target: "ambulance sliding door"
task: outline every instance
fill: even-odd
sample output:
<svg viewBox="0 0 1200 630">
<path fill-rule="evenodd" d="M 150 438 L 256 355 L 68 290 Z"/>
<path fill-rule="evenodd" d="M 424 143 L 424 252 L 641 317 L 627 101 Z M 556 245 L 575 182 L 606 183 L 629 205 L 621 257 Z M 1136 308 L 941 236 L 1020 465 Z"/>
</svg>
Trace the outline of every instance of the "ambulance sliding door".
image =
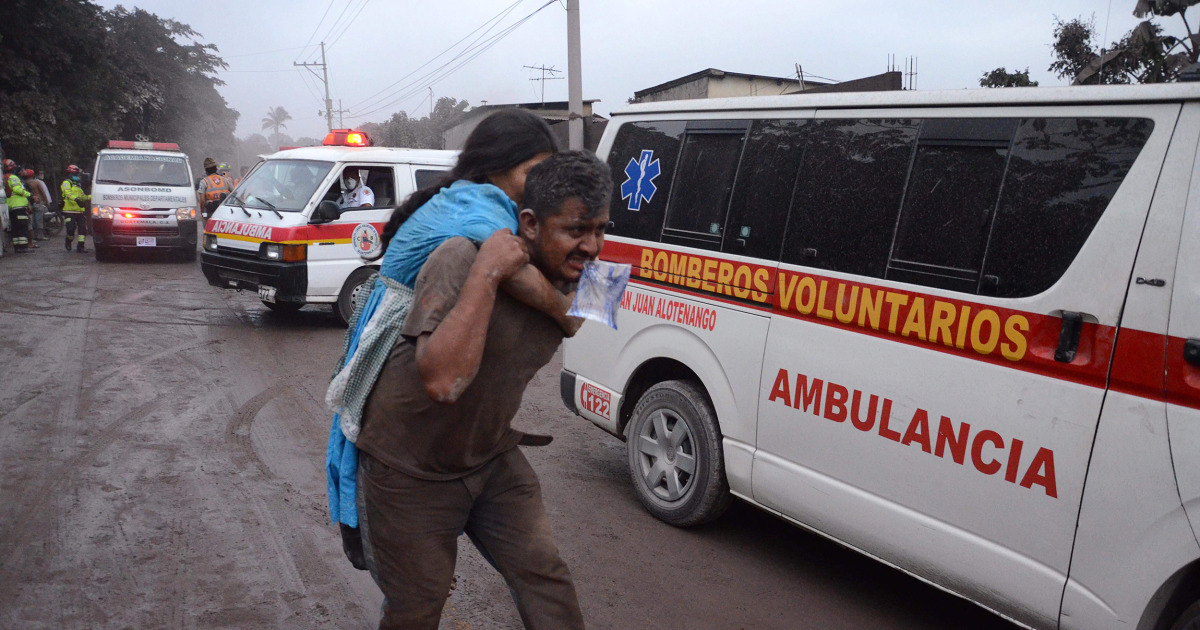
<svg viewBox="0 0 1200 630">
<path fill-rule="evenodd" d="M 813 126 L 785 239 L 761 381 L 758 444 L 753 474 L 755 500 L 826 534 L 1036 627 L 1056 625 L 1087 465 L 1129 273 L 1177 107 L 1138 108 L 1139 119 L 1105 108 L 965 111 L 819 112 Z"/>
</svg>

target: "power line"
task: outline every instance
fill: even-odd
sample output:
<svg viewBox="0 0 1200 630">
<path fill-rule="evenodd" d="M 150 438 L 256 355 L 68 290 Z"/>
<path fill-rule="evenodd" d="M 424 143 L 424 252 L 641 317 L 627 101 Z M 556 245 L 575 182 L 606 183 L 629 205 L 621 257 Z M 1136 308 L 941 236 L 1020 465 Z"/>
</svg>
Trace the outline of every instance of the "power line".
<svg viewBox="0 0 1200 630">
<path fill-rule="evenodd" d="M 315 27 L 312 33 L 306 42 L 302 49 L 306 49 L 311 43 L 316 33 L 321 26 L 333 5 L 336 0 L 330 0 L 330 2 L 322 16 Z M 299 53 L 293 61 L 298 61 Z"/>
<path fill-rule="evenodd" d="M 332 24 L 329 29 L 323 37 L 322 40 L 328 42 L 333 31 L 337 29 L 340 24 L 342 19 L 350 8 L 355 2 L 357 0 L 347 0 L 347 3 L 338 17 Z"/>
<path fill-rule="evenodd" d="M 423 90 L 425 86 L 431 86 L 453 73 L 485 52 L 497 43 L 506 37 L 545 8 L 557 2 L 557 0 L 550 0 L 526 16 L 472 48 L 467 49 L 438 68 L 416 79 L 392 93 L 393 95 L 405 89 L 409 90 L 389 102 L 368 111 L 353 115 L 351 117 L 362 117 L 375 113 L 411 96 L 415 90 Z M 469 52 L 470 55 L 452 67 L 449 66 Z"/>
<path fill-rule="evenodd" d="M 358 9 L 341 30 L 327 46 L 327 50 L 333 46 L 349 29 L 368 4 L 370 0 L 363 0 Z"/>
<path fill-rule="evenodd" d="M 450 46 L 396 81 L 368 97 L 352 105 L 351 108 L 369 107 L 378 102 L 376 98 L 396 86 L 409 77 L 455 48 L 460 44 L 485 27 L 489 27 L 483 32 L 483 36 L 525 0 L 517 0 L 510 5 Z"/>
</svg>

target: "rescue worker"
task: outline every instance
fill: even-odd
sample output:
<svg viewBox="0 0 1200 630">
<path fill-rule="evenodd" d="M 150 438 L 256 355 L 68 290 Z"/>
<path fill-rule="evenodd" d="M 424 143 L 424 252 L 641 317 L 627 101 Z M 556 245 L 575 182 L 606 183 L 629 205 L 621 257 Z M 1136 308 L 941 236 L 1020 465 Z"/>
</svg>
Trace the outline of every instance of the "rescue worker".
<svg viewBox="0 0 1200 630">
<path fill-rule="evenodd" d="M 203 214 L 205 218 L 211 215 L 219 204 L 223 197 L 232 192 L 233 186 L 231 179 L 219 171 L 219 165 L 213 158 L 209 157 L 204 159 L 203 166 L 207 175 L 199 182 L 197 191 L 203 205 Z"/>
<path fill-rule="evenodd" d="M 240 185 L 241 181 L 245 179 L 249 169 L 245 166 L 242 166 L 240 170 L 240 176 L 234 179 L 233 185 L 235 189 Z"/>
<path fill-rule="evenodd" d="M 65 234 L 65 249 L 70 252 L 72 245 L 72 241 L 76 240 L 76 251 L 82 253 L 88 251 L 85 246 L 85 238 L 87 230 L 87 223 L 86 206 L 91 197 L 84 192 L 80 184 L 82 171 L 77 165 L 68 165 L 67 170 L 67 179 L 62 183 L 61 194 L 63 205 L 64 230 Z"/>
<path fill-rule="evenodd" d="M 11 241 L 16 252 L 30 251 L 29 227 L 30 217 L 31 193 L 26 190 L 18 174 L 22 168 L 11 159 L 6 159 L 2 162 L 4 174 L 4 184 L 10 218 Z"/>
<path fill-rule="evenodd" d="M 370 207 L 374 206 L 375 198 L 373 192 L 370 188 L 360 183 L 361 173 L 356 169 L 347 169 L 344 174 L 345 180 L 342 184 L 342 193 L 338 201 L 339 207 L 344 209 L 349 208 Z"/>
</svg>

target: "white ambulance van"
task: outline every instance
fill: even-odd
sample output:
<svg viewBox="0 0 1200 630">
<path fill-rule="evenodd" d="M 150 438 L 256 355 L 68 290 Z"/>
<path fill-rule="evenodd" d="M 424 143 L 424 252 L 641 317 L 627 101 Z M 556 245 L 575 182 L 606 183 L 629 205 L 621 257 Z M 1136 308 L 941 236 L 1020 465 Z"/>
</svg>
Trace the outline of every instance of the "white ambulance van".
<svg viewBox="0 0 1200 630">
<path fill-rule="evenodd" d="M 293 312 L 308 304 L 331 304 L 335 318 L 345 326 L 360 287 L 378 267 L 382 243 L 380 234 L 393 211 L 413 191 L 434 182 L 453 166 L 458 152 L 371 147 L 365 133 L 340 129 L 327 135 L 324 146 L 284 150 L 265 157 L 211 215 L 205 226 L 201 267 L 210 285 L 223 288 L 256 291 L 264 305 L 277 312 Z M 350 174 L 373 192 L 374 206 L 343 207 L 339 204 Z"/>
<path fill-rule="evenodd" d="M 894 92 L 697 100 L 636 105 L 614 113 L 598 149 L 615 173 L 610 232 L 601 257 L 634 266 L 616 331 L 590 324 L 566 343 L 561 393 L 567 407 L 626 441 L 631 480 L 644 507 L 666 522 L 685 526 L 712 520 L 735 496 L 1031 628 L 1151 630 L 1200 627 L 1200 168 L 1200 84 Z"/>
<path fill-rule="evenodd" d="M 172 250 L 189 262 L 196 259 L 198 230 L 198 204 L 187 157 L 176 143 L 112 140 L 98 153 L 93 172 L 91 194 L 92 233 L 96 259 L 101 261 L 110 260 L 120 251 Z"/>
</svg>

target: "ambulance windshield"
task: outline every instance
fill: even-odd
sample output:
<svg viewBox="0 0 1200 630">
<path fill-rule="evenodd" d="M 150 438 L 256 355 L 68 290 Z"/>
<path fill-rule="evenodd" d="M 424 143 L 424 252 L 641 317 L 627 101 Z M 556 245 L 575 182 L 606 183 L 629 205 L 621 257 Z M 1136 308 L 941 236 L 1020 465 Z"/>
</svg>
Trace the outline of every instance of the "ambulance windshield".
<svg viewBox="0 0 1200 630">
<path fill-rule="evenodd" d="M 191 186 L 188 169 L 183 157 L 118 153 L 101 154 L 94 183 L 152 186 Z"/>
<path fill-rule="evenodd" d="M 333 166 L 332 162 L 300 160 L 268 160 L 250 174 L 234 191 L 232 204 L 263 208 L 283 212 L 297 212 L 302 211 Z"/>
</svg>

